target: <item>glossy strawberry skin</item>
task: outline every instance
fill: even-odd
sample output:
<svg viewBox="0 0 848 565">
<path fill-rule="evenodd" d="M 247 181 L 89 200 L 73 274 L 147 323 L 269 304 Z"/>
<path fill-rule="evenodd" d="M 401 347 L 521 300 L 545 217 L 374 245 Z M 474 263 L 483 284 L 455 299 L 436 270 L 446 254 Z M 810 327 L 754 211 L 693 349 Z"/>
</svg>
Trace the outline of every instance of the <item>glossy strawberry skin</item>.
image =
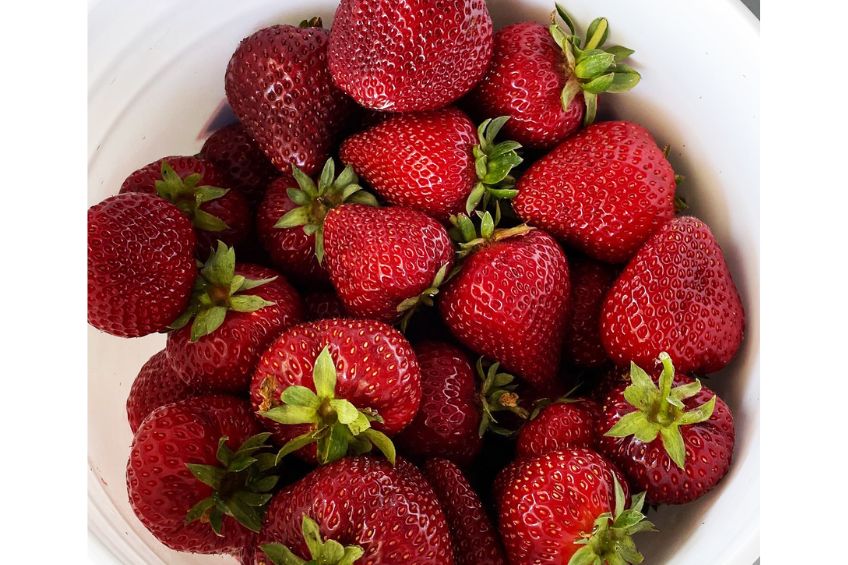
<svg viewBox="0 0 848 565">
<path fill-rule="evenodd" d="M 449 0 L 437 3 L 427 0 L 412 0 L 405 2 L 390 0 L 342 0 L 336 12 L 330 39 L 328 61 L 335 83 L 363 106 L 370 109 L 397 112 L 423 111 L 446 106 L 470 90 L 484 74 L 492 54 L 492 23 L 485 0 Z"/>
<path fill-rule="evenodd" d="M 562 357 L 576 367 L 589 368 L 599 367 L 610 361 L 600 339 L 600 313 L 608 291 L 616 279 L 620 269 L 615 266 L 595 261 L 579 255 L 570 259 L 572 289 L 571 302 L 571 315 L 567 325 Z"/>
<path fill-rule="evenodd" d="M 444 512 L 451 532 L 456 565 L 505 565 L 506 561 L 495 529 L 478 496 L 458 467 L 449 460 L 435 458 L 427 461 L 424 467 L 424 473 L 437 496 Z"/>
<path fill-rule="evenodd" d="M 329 211 L 324 221 L 324 265 L 337 292 L 347 311 L 356 317 L 371 318 L 391 323 L 399 319 L 401 315 L 397 308 L 403 300 L 417 296 L 431 285 L 439 269 L 446 265 L 448 273 L 453 263 L 454 249 L 448 233 L 441 224 L 421 212 L 401 207 L 379 208 L 356 204 L 345 204 Z"/>
<path fill-rule="evenodd" d="M 241 193 L 251 205 L 255 206 L 260 202 L 268 185 L 279 173 L 267 158 L 241 123 L 236 122 L 214 132 L 206 141 L 201 150 L 201 154 L 210 161 L 227 176 L 231 187 Z"/>
<path fill-rule="evenodd" d="M 308 175 L 316 173 L 326 160 L 336 139 L 353 107 L 353 102 L 333 85 L 327 65 L 327 46 L 329 31 L 318 28 L 301 28 L 289 25 L 277 25 L 259 30 L 242 41 L 230 60 L 225 77 L 225 87 L 228 100 L 238 118 L 276 168 L 283 172 L 290 172 L 290 164 L 295 164 Z"/>
<path fill-rule="evenodd" d="M 446 223 L 450 216 L 464 211 L 466 199 L 472 190 L 477 178 L 472 148 L 478 143 L 476 127 L 461 110 L 451 107 L 430 112 L 394 115 L 372 127 L 348 138 L 340 147 L 340 159 L 350 166 L 382 197 L 392 204 L 417 209 Z"/>
<path fill-rule="evenodd" d="M 303 300 L 306 321 L 314 321 L 331 318 L 341 318 L 346 316 L 344 306 L 341 302 L 336 294 L 331 290 L 315 290 L 303 293 Z"/>
<path fill-rule="evenodd" d="M 536 417 L 522 426 L 517 439 L 516 452 L 518 458 L 529 458 L 569 448 L 593 448 L 596 442 L 597 422 L 600 416 L 600 408 L 594 401 L 582 399 L 574 402 L 555 402 L 542 409 Z"/>
<path fill-rule="evenodd" d="M 581 127 L 585 111 L 582 94 L 578 94 L 564 111 L 561 100 L 561 92 L 568 78 L 563 52 L 555 43 L 547 27 L 535 22 L 525 22 L 506 26 L 495 34 L 492 61 L 485 76 L 469 95 L 469 105 L 480 120 L 505 115 L 510 117 L 503 131 L 506 136 L 530 148 L 547 149 L 561 142 Z"/>
<path fill-rule="evenodd" d="M 131 430 L 134 434 L 145 417 L 158 407 L 185 399 L 197 395 L 193 388 L 181 379 L 179 375 L 173 370 L 164 349 L 151 357 L 142 367 L 132 384 L 126 403 L 127 415 Z"/>
<path fill-rule="evenodd" d="M 443 457 L 464 466 L 470 463 L 480 450 L 482 442 L 478 432 L 481 415 L 480 403 L 478 399 L 475 374 L 464 353 L 456 347 L 444 342 L 427 341 L 415 345 L 415 352 L 421 371 L 422 398 L 420 407 L 413 421 L 397 438 L 396 444 L 407 454 L 416 458 Z"/>
<path fill-rule="evenodd" d="M 250 279 L 260 279 L 274 277 L 278 279 L 250 290 L 248 294 L 259 296 L 274 304 L 249 313 L 228 311 L 223 324 L 213 332 L 195 342 L 190 341 L 190 325 L 169 334 L 166 348 L 169 360 L 174 368 L 186 382 L 200 391 L 245 394 L 249 387 L 251 374 L 260 356 L 274 339 L 285 329 L 302 321 L 304 316 L 301 301 L 293 287 L 276 272 L 261 266 L 249 264 L 237 264 L 235 273 Z"/>
<path fill-rule="evenodd" d="M 739 295 L 725 262 L 722 252 L 708 226 L 694 217 L 679 217 L 668 222 L 647 242 L 627 266 L 608 294 L 601 316 L 601 338 L 606 351 L 617 364 L 624 365 L 632 361 L 643 367 L 651 367 L 660 352 L 665 351 L 671 356 L 678 370 L 684 372 L 708 373 L 720 370 L 734 357 L 743 339 L 744 313 Z"/>
<path fill-rule="evenodd" d="M 394 467 L 384 459 L 368 456 L 344 458 L 316 469 L 300 481 L 281 490 L 270 503 L 259 539 L 260 546 L 266 543 L 281 543 L 303 558 L 308 558 L 309 553 L 301 531 L 302 518 L 305 513 L 317 522 L 323 539 L 333 539 L 345 546 L 358 544 L 365 552 L 356 565 L 404 564 L 409 565 L 450 565 L 454 563 L 447 522 L 433 490 L 422 475 L 413 465 L 399 458 Z M 265 565 L 270 564 L 261 550 L 257 550 L 255 563 Z"/>
<path fill-rule="evenodd" d="M 196 275 L 194 256 L 195 234 L 190 222 L 175 206 L 156 196 L 144 194 L 123 194 L 106 199 L 88 210 L 88 322 L 97 329 L 120 337 L 137 337 L 163 330 L 180 315 L 187 305 Z"/>
<path fill-rule="evenodd" d="M 459 273 L 447 283 L 440 294 L 439 309 L 446 324 L 460 341 L 477 353 L 500 362 L 503 369 L 523 379 L 539 392 L 545 394 L 558 394 L 563 392 L 556 378 L 567 314 L 570 284 L 567 258 L 552 237 L 539 230 L 533 230 L 526 234 L 483 245 L 466 258 Z"/>
<path fill-rule="evenodd" d="M 617 121 L 595 123 L 562 143 L 528 169 L 517 184 L 518 194 L 513 201 L 513 207 L 521 219 L 552 234 L 569 245 L 598 260 L 611 263 L 620 263 L 629 260 L 654 231 L 674 216 L 675 177 L 673 169 L 647 130 L 634 123 Z"/>
<path fill-rule="evenodd" d="M 136 515 L 148 530 L 164 544 L 172 549 L 197 553 L 235 553 L 246 544 L 252 534 L 230 517 L 224 517 L 222 536 L 217 536 L 209 524 L 198 521 L 188 524 L 184 523 L 187 512 L 194 504 L 211 495 L 211 488 L 197 480 L 186 467 L 187 463 L 219 465 L 215 456 L 221 436 L 228 436 L 227 446 L 235 450 L 244 440 L 260 431 L 247 403 L 241 399 L 225 396 L 202 396 L 188 399 L 156 409 L 143 421 L 133 440 L 127 467 L 127 486 L 130 503 Z"/>
</svg>

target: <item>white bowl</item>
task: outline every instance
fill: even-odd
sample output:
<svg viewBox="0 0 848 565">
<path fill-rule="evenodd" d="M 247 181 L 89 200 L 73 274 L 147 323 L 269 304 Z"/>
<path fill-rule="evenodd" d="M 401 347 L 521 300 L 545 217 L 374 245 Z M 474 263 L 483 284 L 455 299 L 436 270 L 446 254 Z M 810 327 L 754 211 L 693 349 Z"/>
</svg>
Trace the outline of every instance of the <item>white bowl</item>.
<svg viewBox="0 0 848 565">
<path fill-rule="evenodd" d="M 675 0 L 562 0 L 577 22 L 587 23 L 593 16 L 606 15 L 611 21 L 611 42 L 635 48 L 634 65 L 642 72 L 643 80 L 632 93 L 604 97 L 604 110 L 647 126 L 661 144 L 672 144 L 671 161 L 686 180 L 681 189 L 693 213 L 709 223 L 723 247 L 747 310 L 746 337 L 742 350 L 730 367 L 708 380 L 734 410 L 738 436 L 731 472 L 713 492 L 694 504 L 662 508 L 651 515 L 662 533 L 639 536 L 647 563 L 751 565 L 759 554 L 759 255 L 758 22 L 738 0 L 683 2 Z M 91 205 L 116 192 L 126 174 L 166 154 L 193 154 L 212 130 L 232 119 L 225 107 L 224 76 L 227 61 L 241 39 L 259 28 L 278 23 L 293 23 L 318 14 L 330 25 L 337 1 L 255 0 L 247 2 L 199 0 L 132 2 L 104 0 L 92 3 L 89 18 L 89 197 Z M 131 437 L 123 406 L 132 381 L 143 362 L 165 344 L 162 335 L 124 341 L 89 328 L 89 523 L 92 533 L 119 562 L 185 564 L 233 561 L 229 558 L 173 553 L 153 538 L 135 517 L 127 502 L 124 473 Z M 528 19 L 546 21 L 553 4 L 551 0 L 489 0 L 496 26 Z"/>
</svg>

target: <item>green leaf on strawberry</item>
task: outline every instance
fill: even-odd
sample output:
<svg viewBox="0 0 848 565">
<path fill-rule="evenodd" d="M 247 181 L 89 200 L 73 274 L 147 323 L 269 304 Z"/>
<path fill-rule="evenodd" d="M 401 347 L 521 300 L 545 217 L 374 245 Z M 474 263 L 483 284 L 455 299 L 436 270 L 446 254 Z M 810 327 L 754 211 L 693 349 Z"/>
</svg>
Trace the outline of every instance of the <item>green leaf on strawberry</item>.
<svg viewBox="0 0 848 565">
<path fill-rule="evenodd" d="M 495 417 L 496 412 L 511 412 L 523 420 L 529 417 L 528 411 L 519 405 L 519 397 L 516 391 L 518 384 L 513 375 L 499 371 L 500 364 L 496 362 L 486 365 L 481 356 L 476 363 L 476 370 L 481 381 L 479 396 L 482 411 L 482 415 L 477 434 L 481 437 L 488 431 L 506 437 L 510 437 L 516 434 L 517 430 L 512 430 L 500 425 Z"/>
<path fill-rule="evenodd" d="M 523 160 L 516 151 L 521 148 L 521 144 L 510 140 L 494 143 L 497 135 L 508 120 L 510 116 L 501 116 L 496 118 L 483 121 L 478 128 L 478 137 L 479 143 L 472 148 L 475 161 L 475 168 L 478 179 L 466 201 L 466 213 L 470 214 L 474 210 L 480 206 L 483 210 L 487 209 L 492 201 L 499 207 L 498 201 L 502 199 L 512 199 L 518 192 L 514 189 L 515 179 L 509 174 L 513 168 L 520 164 Z"/>
<path fill-rule="evenodd" d="M 201 174 L 194 173 L 181 178 L 165 159 L 161 164 L 161 179 L 154 182 L 156 192 L 159 196 L 171 202 L 191 219 L 194 226 L 205 231 L 219 232 L 228 229 L 227 224 L 219 218 L 200 209 L 202 204 L 222 197 L 228 193 L 229 189 L 205 185 L 197 186 L 201 179 Z"/>
<path fill-rule="evenodd" d="M 261 549 L 274 565 L 309 565 L 313 564 L 330 565 L 351 565 L 364 555 L 364 550 L 359 546 L 353 545 L 345 546 L 334 540 L 323 540 L 318 524 L 305 513 L 302 518 L 302 533 L 312 560 L 307 561 L 299 557 L 283 544 L 277 543 L 262 544 Z"/>
</svg>

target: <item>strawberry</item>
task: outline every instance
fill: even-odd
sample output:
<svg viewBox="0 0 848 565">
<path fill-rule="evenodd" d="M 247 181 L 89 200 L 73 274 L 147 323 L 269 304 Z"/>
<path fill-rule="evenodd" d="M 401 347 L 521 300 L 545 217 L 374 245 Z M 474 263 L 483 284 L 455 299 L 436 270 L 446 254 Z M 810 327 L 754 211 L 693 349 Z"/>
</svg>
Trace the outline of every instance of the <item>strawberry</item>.
<svg viewBox="0 0 848 565">
<path fill-rule="evenodd" d="M 608 293 L 601 315 L 601 340 L 608 354 L 620 366 L 632 361 L 643 366 L 650 366 L 661 351 L 667 351 L 681 372 L 707 373 L 717 371 L 727 365 L 737 352 L 743 338 L 744 314 L 740 298 L 724 259 L 722 252 L 708 226 L 694 217 L 678 217 L 668 222 L 639 250 Z"/>
<path fill-rule="evenodd" d="M 168 357 L 175 371 L 187 382 L 199 390 L 228 392 L 238 394 L 246 392 L 249 386 L 250 376 L 262 352 L 281 331 L 303 320 L 302 304 L 295 290 L 272 270 L 252 264 L 236 264 L 234 251 L 220 243 L 218 248 L 203 267 L 197 280 L 192 301 L 186 312 L 171 326 L 177 330 L 169 334 L 166 348 Z"/>
<path fill-rule="evenodd" d="M 295 326 L 282 333 L 263 354 L 253 375 L 251 393 L 254 408 L 264 417 L 263 423 L 272 431 L 277 442 L 284 445 L 279 458 L 317 442 L 317 460 L 323 464 L 343 457 L 348 452 L 361 453 L 375 446 L 394 461 L 394 447 L 389 437 L 398 433 L 413 420 L 421 401 L 421 378 L 419 366 L 411 346 L 397 330 L 383 323 L 371 320 L 328 319 Z M 304 458 L 314 461 L 316 453 L 311 450 L 297 453 Z"/>
<path fill-rule="evenodd" d="M 237 553 L 260 528 L 262 507 L 270 500 L 276 477 L 270 474 L 274 460 L 273 454 L 262 451 L 268 434 L 262 433 L 246 402 L 229 396 L 200 396 L 157 408 L 144 420 L 133 439 L 127 469 L 127 487 L 131 507 L 144 526 L 159 540 L 172 549 L 200 553 Z"/>
<path fill-rule="evenodd" d="M 341 0 L 336 12 L 329 42 L 328 63 L 335 83 L 363 106 L 370 109 L 398 112 L 423 111 L 446 106 L 470 90 L 484 74 L 492 53 L 492 22 L 484 0 L 451 0 L 435 3 L 428 0 L 412 0 L 405 2 L 362 0 Z"/>
<path fill-rule="evenodd" d="M 636 548 L 631 536 L 641 531 L 653 531 L 653 526 L 642 513 L 645 493 L 634 496 L 630 508 L 625 510 L 627 484 L 620 479 L 619 471 L 593 450 L 579 448 L 554 452 L 534 458 L 518 460 L 502 471 L 495 482 L 500 534 L 510 563 L 529 563 L 544 565 L 617 563 L 622 565 L 641 563 L 643 558 Z"/>
<path fill-rule="evenodd" d="M 511 116 L 504 132 L 511 138 L 531 148 L 547 149 L 561 142 L 584 125 L 594 122 L 598 95 L 603 92 L 622 92 L 632 88 L 640 81 L 640 74 L 622 63 L 633 51 L 624 47 L 603 47 L 609 32 L 609 24 L 605 18 L 597 18 L 590 24 L 584 41 L 576 35 L 574 25 L 564 9 L 557 5 L 557 10 L 565 27 L 553 17 L 549 28 L 531 21 L 505 26 L 495 34 L 492 61 L 486 74 L 469 96 L 469 104 L 480 117 Z"/>
<path fill-rule="evenodd" d="M 260 565 L 281 565 L 315 563 L 341 565 L 370 565 L 393 564 L 418 565 L 450 565 L 454 564 L 448 526 L 435 494 L 421 473 L 412 465 L 400 459 L 395 466 L 377 457 L 347 457 L 316 469 L 300 481 L 281 490 L 269 504 L 261 534 L 255 564 Z"/>
<path fill-rule="evenodd" d="M 600 407 L 594 402 L 588 399 L 563 399 L 545 405 L 532 413 L 528 422 L 523 425 L 518 434 L 516 453 L 519 458 L 529 458 L 569 448 L 593 448 L 596 441 L 596 427 L 600 414 Z"/>
<path fill-rule="evenodd" d="M 214 132 L 205 142 L 201 150 L 201 155 L 215 164 L 217 168 L 225 174 L 229 180 L 229 186 L 238 191 L 254 206 L 260 202 L 268 184 L 279 174 L 241 123 L 233 123 Z"/>
<path fill-rule="evenodd" d="M 321 28 L 320 18 L 297 26 L 277 25 L 262 29 L 242 40 L 228 64 L 225 80 L 226 96 L 236 115 L 257 144 L 280 171 L 289 172 L 293 163 L 309 175 L 314 174 L 328 157 L 333 145 L 353 107 L 353 102 L 334 86 L 327 65 L 327 45 L 329 32 Z"/>
<path fill-rule="evenodd" d="M 321 319 L 345 317 L 345 311 L 343 305 L 335 293 L 331 290 L 314 290 L 303 293 L 303 301 L 305 313 L 305 319 L 308 321 L 316 321 Z"/>
<path fill-rule="evenodd" d="M 355 204 L 346 204 L 328 211 L 324 223 L 325 266 L 338 295 L 350 314 L 358 317 L 371 318 L 391 323 L 402 317 L 406 322 L 419 304 L 432 305 L 432 299 L 453 264 L 454 249 L 447 232 L 442 225 L 422 212 L 400 207 L 378 208 Z"/>
<path fill-rule="evenodd" d="M 178 374 L 174 371 L 166 355 L 166 351 L 162 350 L 151 357 L 142 367 L 132 384 L 126 403 L 127 415 L 131 430 L 134 434 L 145 417 L 158 407 L 197 395 L 192 386 L 182 380 Z"/>
<path fill-rule="evenodd" d="M 455 565 L 505 565 L 506 561 L 495 528 L 486 513 L 478 496 L 460 470 L 454 463 L 444 459 L 431 459 L 425 463 L 424 474 L 433 488 L 445 514 L 453 543 Z"/>
<path fill-rule="evenodd" d="M 451 107 L 425 113 L 394 115 L 364 131 L 357 133 L 345 140 L 339 151 L 341 160 L 354 168 L 376 192 L 390 203 L 422 211 L 444 222 L 452 215 L 465 211 L 469 213 L 485 198 L 484 207 L 491 198 L 512 198 L 515 194 L 514 179 L 508 175 L 512 168 L 523 161 L 516 152 L 520 145 L 512 141 L 493 142 L 506 119 L 486 120 L 475 134 L 475 126 L 461 110 Z"/>
<path fill-rule="evenodd" d="M 97 329 L 120 337 L 137 337 L 163 330 L 180 315 L 188 302 L 196 275 L 196 270 L 193 256 L 196 239 L 190 222 L 175 206 L 156 196 L 144 194 L 123 194 L 109 198 L 88 209 L 88 322 Z"/>
<path fill-rule="evenodd" d="M 570 259 L 570 271 L 572 287 L 571 306 L 572 313 L 567 325 L 562 356 L 575 366 L 585 368 L 599 367 L 608 362 L 608 357 L 601 342 L 600 333 L 600 313 L 608 291 L 618 276 L 619 269 L 611 265 L 595 261 L 585 257 L 577 256 Z"/>
<path fill-rule="evenodd" d="M 197 233 L 197 256 L 206 258 L 217 240 L 221 240 L 231 246 L 243 242 L 249 235 L 251 228 L 251 219 L 249 207 L 244 197 L 236 191 L 225 188 L 227 181 L 223 174 L 207 159 L 188 156 L 174 156 L 160 159 L 139 169 L 126 178 L 120 189 L 120 193 L 135 192 L 157 194 L 175 205 L 191 219 Z"/>
<path fill-rule="evenodd" d="M 615 388 L 606 398 L 602 415 L 598 422 L 599 449 L 619 465 L 634 485 L 646 490 L 648 502 L 654 504 L 682 504 L 701 497 L 715 486 L 729 470 L 735 438 L 733 419 L 730 409 L 717 395 L 698 381 L 676 373 L 671 358 L 664 351 L 659 357 L 662 367 L 657 386 L 651 376 L 633 362 L 630 369 L 631 385 Z"/>
<path fill-rule="evenodd" d="M 598 260 L 613 263 L 624 262 L 631 258 L 648 237 L 675 213 L 675 176 L 670 164 L 647 130 L 634 123 L 618 121 L 595 123 L 558 146 L 528 169 L 517 185 L 518 193 L 513 202 L 514 210 L 522 220 L 548 231 L 569 245 Z"/>
</svg>

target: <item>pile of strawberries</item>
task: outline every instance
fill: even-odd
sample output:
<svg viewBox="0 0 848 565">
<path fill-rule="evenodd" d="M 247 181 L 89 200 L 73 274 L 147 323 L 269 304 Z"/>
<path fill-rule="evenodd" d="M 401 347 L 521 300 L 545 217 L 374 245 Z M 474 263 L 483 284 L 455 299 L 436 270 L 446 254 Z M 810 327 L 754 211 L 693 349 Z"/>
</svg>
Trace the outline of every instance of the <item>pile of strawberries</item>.
<svg viewBox="0 0 848 565">
<path fill-rule="evenodd" d="M 166 331 L 168 346 L 143 365 L 126 402 L 134 437 L 127 467 L 128 498 L 140 521 L 164 544 L 179 551 L 232 554 L 248 564 L 640 564 L 633 534 L 654 529 L 644 514 L 648 505 L 689 503 L 711 490 L 730 469 L 735 430 L 729 407 L 695 377 L 725 368 L 741 345 L 744 317 L 740 299 L 711 230 L 694 216 L 681 216 L 676 177 L 664 151 L 640 124 L 596 120 L 599 95 L 632 89 L 641 76 L 624 62 L 633 50 L 606 44 L 610 24 L 598 17 L 581 37 L 561 6 L 546 24 L 523 21 L 495 32 L 484 0 L 342 0 L 329 31 L 317 20 L 262 29 L 241 41 L 225 72 L 226 96 L 239 121 L 212 134 L 197 156 L 167 156 L 130 174 L 118 193 L 88 210 L 88 321 L 101 331 L 128 338 Z"/>
</svg>

